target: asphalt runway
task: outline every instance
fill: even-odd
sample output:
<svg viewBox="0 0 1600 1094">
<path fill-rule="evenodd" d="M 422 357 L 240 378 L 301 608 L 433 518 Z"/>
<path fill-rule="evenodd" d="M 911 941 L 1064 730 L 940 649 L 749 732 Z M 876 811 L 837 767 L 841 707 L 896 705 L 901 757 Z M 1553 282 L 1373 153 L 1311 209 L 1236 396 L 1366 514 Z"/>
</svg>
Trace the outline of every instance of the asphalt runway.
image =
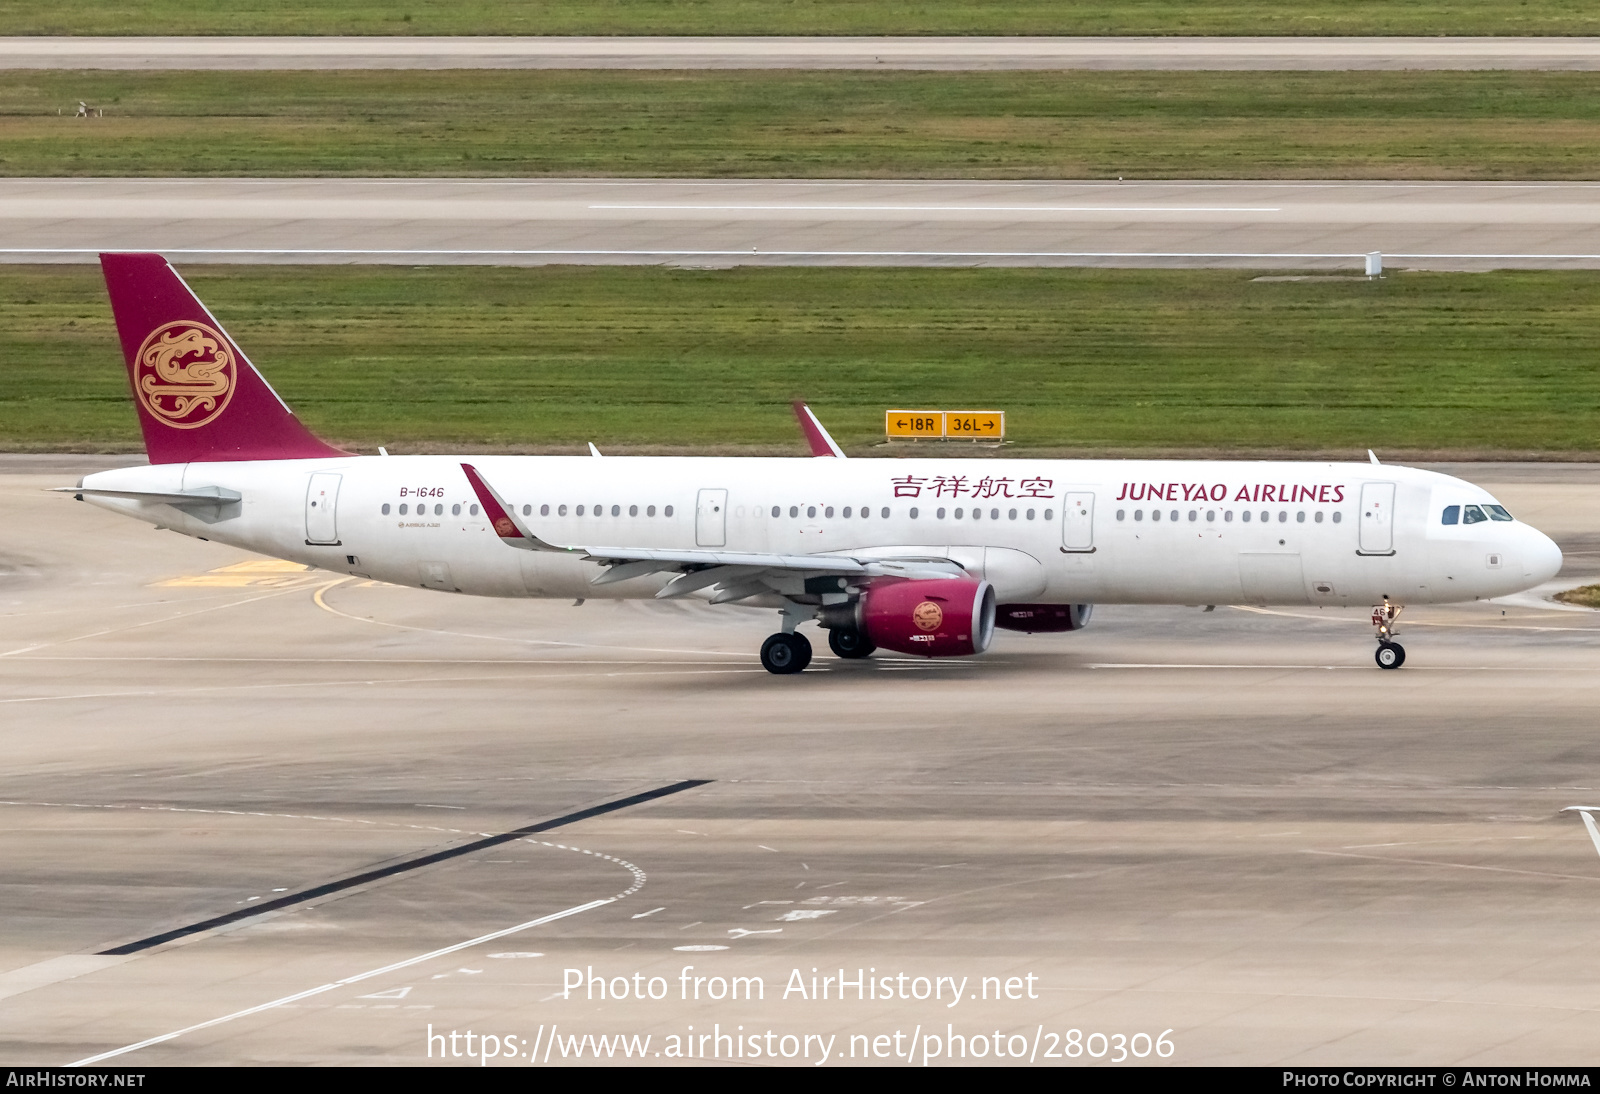
<svg viewBox="0 0 1600 1094">
<path fill-rule="evenodd" d="M 1365 253 L 1383 252 L 1386 266 L 1429 269 L 1600 268 L 1600 183 L 1182 182 L 1026 182 L 687 180 L 0 179 L 0 260 L 91 262 L 99 250 L 160 250 L 179 262 L 349 262 L 509 264 L 584 263 L 1098 266 L 1226 266 L 1361 271 Z"/>
<path fill-rule="evenodd" d="M 0 743 L 0 900 L 0 1057 L 6 1064 L 63 1064 L 142 1044 L 107 1063 L 429 1063 L 470 1064 L 489 1033 L 505 1067 L 592 1062 L 596 1036 L 650 1036 L 643 1058 L 663 1062 L 694 1028 L 696 1052 L 806 1062 L 942 1063 L 954 1032 L 967 1062 L 1105 1064 L 1129 1049 L 1178 1064 L 1594 1064 L 1600 857 L 1569 805 L 1600 804 L 1594 717 L 1600 615 L 1522 601 L 1406 612 L 1407 667 L 1379 672 L 1362 612 L 1103 608 L 1081 634 L 1001 637 L 991 654 L 969 662 L 819 660 L 800 677 L 770 678 L 755 661 L 767 613 L 692 606 L 473 600 L 308 572 L 135 524 L 46 490 L 108 461 L 40 456 L 0 460 Z M 1517 512 L 1571 547 L 1565 583 L 1600 576 L 1600 467 L 1481 466 L 1475 474 Z M 838 999 L 839 969 L 889 996 Z M 235 912 L 243 918 L 159 944 L 145 941 Z M 584 818 L 572 814 L 650 790 L 670 793 Z M 761 978 L 761 998 L 729 1000 L 732 976 Z M 638 999 L 586 999 L 590 974 Z"/>
<path fill-rule="evenodd" d="M 485 68 L 710 69 L 1121 70 L 1339 70 L 1600 69 L 1600 38 L 1390 37 L 1114 37 L 1110 38 L 944 37 L 227 37 L 0 37 L 0 69 L 135 69 L 139 70 Z"/>
</svg>

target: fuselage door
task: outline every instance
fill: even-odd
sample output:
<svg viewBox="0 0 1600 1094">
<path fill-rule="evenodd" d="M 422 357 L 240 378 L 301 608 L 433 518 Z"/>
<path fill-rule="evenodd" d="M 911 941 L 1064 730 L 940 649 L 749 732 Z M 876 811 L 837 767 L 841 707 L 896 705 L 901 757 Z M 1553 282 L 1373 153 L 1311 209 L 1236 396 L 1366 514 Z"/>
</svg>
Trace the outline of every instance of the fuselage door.
<svg viewBox="0 0 1600 1094">
<path fill-rule="evenodd" d="M 696 517 L 696 544 L 701 547 L 723 547 L 726 542 L 726 516 L 728 489 L 701 489 L 698 494 Z"/>
<path fill-rule="evenodd" d="M 1062 548 L 1069 552 L 1091 552 L 1095 550 L 1093 538 L 1093 511 L 1095 494 L 1091 491 L 1071 491 L 1066 494 L 1062 514 Z"/>
<path fill-rule="evenodd" d="M 310 476 L 305 509 L 306 543 L 311 544 L 322 544 L 331 545 L 339 543 L 336 520 L 337 500 L 342 475 L 327 473 L 315 473 Z"/>
<path fill-rule="evenodd" d="M 1359 553 L 1367 555 L 1393 555 L 1395 483 L 1363 483 L 1361 494 L 1361 510 L 1359 541 Z"/>
</svg>

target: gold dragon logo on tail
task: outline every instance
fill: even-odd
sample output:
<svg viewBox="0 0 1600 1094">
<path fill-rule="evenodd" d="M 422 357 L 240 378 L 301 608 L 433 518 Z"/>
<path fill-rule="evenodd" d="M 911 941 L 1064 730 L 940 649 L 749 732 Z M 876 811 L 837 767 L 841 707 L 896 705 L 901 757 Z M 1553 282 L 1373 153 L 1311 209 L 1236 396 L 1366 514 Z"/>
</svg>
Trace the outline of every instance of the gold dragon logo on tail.
<svg viewBox="0 0 1600 1094">
<path fill-rule="evenodd" d="M 135 364 L 134 388 L 140 403 L 155 419 L 175 428 L 186 429 L 201 427 L 217 418 L 228 405 L 236 384 L 236 366 L 233 352 L 221 333 L 201 322 L 183 320 L 166 323 L 151 332 L 139 349 Z"/>
</svg>

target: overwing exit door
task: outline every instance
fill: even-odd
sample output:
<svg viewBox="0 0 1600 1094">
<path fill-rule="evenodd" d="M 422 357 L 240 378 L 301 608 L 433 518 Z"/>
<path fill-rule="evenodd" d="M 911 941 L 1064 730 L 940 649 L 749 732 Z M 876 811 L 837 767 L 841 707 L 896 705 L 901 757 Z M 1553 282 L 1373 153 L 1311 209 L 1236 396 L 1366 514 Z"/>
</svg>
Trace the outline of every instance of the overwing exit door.
<svg viewBox="0 0 1600 1094">
<path fill-rule="evenodd" d="M 336 520 L 337 498 L 341 481 L 341 474 L 315 473 L 310 476 L 305 509 L 306 543 L 310 544 L 335 545 L 339 543 Z"/>
<path fill-rule="evenodd" d="M 1095 494 L 1091 491 L 1070 491 L 1065 495 L 1062 516 L 1062 549 L 1068 552 L 1091 552 L 1095 550 L 1093 539 L 1093 511 Z"/>
<path fill-rule="evenodd" d="M 726 541 L 726 514 L 728 489 L 701 489 L 698 494 L 696 517 L 696 544 L 702 547 L 723 547 Z"/>
</svg>

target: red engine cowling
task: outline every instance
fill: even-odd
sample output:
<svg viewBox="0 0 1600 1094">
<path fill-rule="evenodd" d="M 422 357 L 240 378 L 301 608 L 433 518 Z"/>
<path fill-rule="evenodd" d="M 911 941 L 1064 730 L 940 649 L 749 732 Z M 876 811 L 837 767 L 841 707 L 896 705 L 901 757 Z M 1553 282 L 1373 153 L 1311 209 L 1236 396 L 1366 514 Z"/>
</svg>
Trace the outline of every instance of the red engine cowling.
<svg viewBox="0 0 1600 1094">
<path fill-rule="evenodd" d="M 860 627 L 874 645 L 895 651 L 932 657 L 964 656 L 984 652 L 992 639 L 996 617 L 996 597 L 988 582 L 953 578 L 883 582 L 866 589 L 857 608 Z"/>
<path fill-rule="evenodd" d="M 1080 630 L 1088 624 L 1093 608 L 1093 604 L 1008 604 L 998 607 L 996 625 L 1001 628 L 1032 633 L 1048 633 Z"/>
</svg>

